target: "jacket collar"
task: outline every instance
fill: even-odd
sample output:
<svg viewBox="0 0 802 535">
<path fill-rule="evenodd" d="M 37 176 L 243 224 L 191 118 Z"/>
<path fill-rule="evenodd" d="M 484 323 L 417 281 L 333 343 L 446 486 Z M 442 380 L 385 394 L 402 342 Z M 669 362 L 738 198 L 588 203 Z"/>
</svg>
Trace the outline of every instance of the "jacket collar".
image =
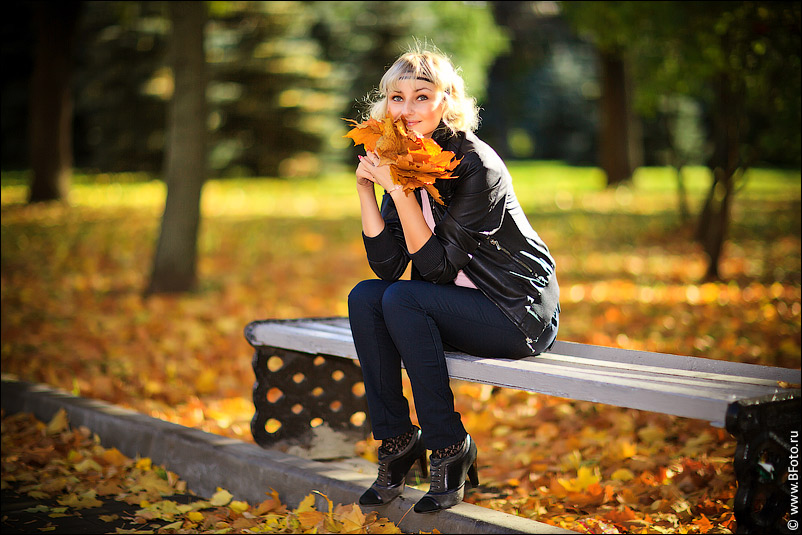
<svg viewBox="0 0 802 535">
<path fill-rule="evenodd" d="M 442 120 L 432 134 L 432 139 L 437 142 L 439 146 L 445 150 L 445 148 L 449 141 L 455 136 Z"/>
</svg>

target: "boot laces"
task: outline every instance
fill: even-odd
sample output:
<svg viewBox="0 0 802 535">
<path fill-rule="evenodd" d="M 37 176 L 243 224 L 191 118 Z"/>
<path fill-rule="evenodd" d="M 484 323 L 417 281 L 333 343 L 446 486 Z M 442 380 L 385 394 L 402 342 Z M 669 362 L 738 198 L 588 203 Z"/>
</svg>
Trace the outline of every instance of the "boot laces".
<svg viewBox="0 0 802 535">
<path fill-rule="evenodd" d="M 391 477 L 389 469 L 389 463 L 385 462 L 380 462 L 378 468 L 377 483 L 382 486 L 387 487 L 391 486 Z"/>
<path fill-rule="evenodd" d="M 431 477 L 430 488 L 430 492 L 439 493 L 446 491 L 445 474 L 445 463 L 431 463 L 430 466 Z"/>
</svg>

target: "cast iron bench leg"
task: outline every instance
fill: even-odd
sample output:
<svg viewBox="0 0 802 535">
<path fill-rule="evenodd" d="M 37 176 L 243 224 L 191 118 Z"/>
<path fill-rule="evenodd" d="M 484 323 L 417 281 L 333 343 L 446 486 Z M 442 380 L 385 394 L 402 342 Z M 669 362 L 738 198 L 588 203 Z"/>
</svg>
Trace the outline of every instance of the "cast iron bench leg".
<svg viewBox="0 0 802 535">
<path fill-rule="evenodd" d="M 312 420 L 318 418 L 333 430 L 358 440 L 366 438 L 370 431 L 367 415 L 367 405 L 364 395 L 361 369 L 352 361 L 333 356 L 317 355 L 265 346 L 257 349 L 254 354 L 252 364 L 256 380 L 253 388 L 254 416 L 251 422 L 251 431 L 255 441 L 262 447 L 273 447 L 279 442 L 285 441 L 304 446 L 308 446 L 313 437 Z M 270 419 L 276 419 L 281 425 L 277 431 L 269 432 L 265 427 Z M 271 363 L 273 357 L 280 359 Z"/>
<path fill-rule="evenodd" d="M 734 505 L 738 533 L 799 533 L 799 513 L 792 517 L 791 502 L 798 498 L 799 439 L 801 411 L 799 393 L 788 393 L 747 400 L 741 400 L 730 405 L 726 420 L 726 429 L 737 439 L 734 466 L 738 487 Z"/>
</svg>

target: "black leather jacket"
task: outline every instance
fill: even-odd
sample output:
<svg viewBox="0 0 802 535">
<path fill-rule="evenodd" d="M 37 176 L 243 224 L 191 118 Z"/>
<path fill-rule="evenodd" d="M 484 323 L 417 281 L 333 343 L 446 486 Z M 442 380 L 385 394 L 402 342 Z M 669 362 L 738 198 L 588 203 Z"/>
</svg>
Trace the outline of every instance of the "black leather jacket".
<svg viewBox="0 0 802 535">
<path fill-rule="evenodd" d="M 559 315 L 559 289 L 555 273 L 555 263 L 546 245 L 532 228 L 514 193 L 511 177 L 504 163 L 492 148 L 471 132 L 452 135 L 441 127 L 432 136 L 444 150 L 453 151 L 461 161 L 452 174 L 457 178 L 435 181 L 445 206 L 431 202 L 435 225 L 434 235 L 413 255 L 408 252 L 396 208 L 390 194 L 383 195 L 381 211 L 386 227 L 378 236 L 370 238 L 363 235 L 369 265 L 378 277 L 385 280 L 398 280 L 412 260 L 411 278 L 441 284 L 452 284 L 459 270 L 463 270 L 479 289 L 507 315 L 526 336 L 530 345 L 539 338 L 552 319 Z M 420 191 L 415 194 L 420 202 Z"/>
</svg>

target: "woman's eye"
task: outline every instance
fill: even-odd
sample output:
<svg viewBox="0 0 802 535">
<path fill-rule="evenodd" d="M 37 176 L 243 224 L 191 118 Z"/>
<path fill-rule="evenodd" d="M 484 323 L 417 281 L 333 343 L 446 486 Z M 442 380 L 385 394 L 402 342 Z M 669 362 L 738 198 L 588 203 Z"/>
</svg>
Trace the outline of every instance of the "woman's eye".
<svg viewBox="0 0 802 535">
<path fill-rule="evenodd" d="M 401 102 L 403 98 L 397 95 L 396 95 L 392 97 L 391 96 L 391 100 L 395 102 Z"/>
<path fill-rule="evenodd" d="M 418 100 L 422 100 L 423 101 L 428 100 L 428 96 L 424 95 L 419 95 L 418 98 Z"/>
</svg>

